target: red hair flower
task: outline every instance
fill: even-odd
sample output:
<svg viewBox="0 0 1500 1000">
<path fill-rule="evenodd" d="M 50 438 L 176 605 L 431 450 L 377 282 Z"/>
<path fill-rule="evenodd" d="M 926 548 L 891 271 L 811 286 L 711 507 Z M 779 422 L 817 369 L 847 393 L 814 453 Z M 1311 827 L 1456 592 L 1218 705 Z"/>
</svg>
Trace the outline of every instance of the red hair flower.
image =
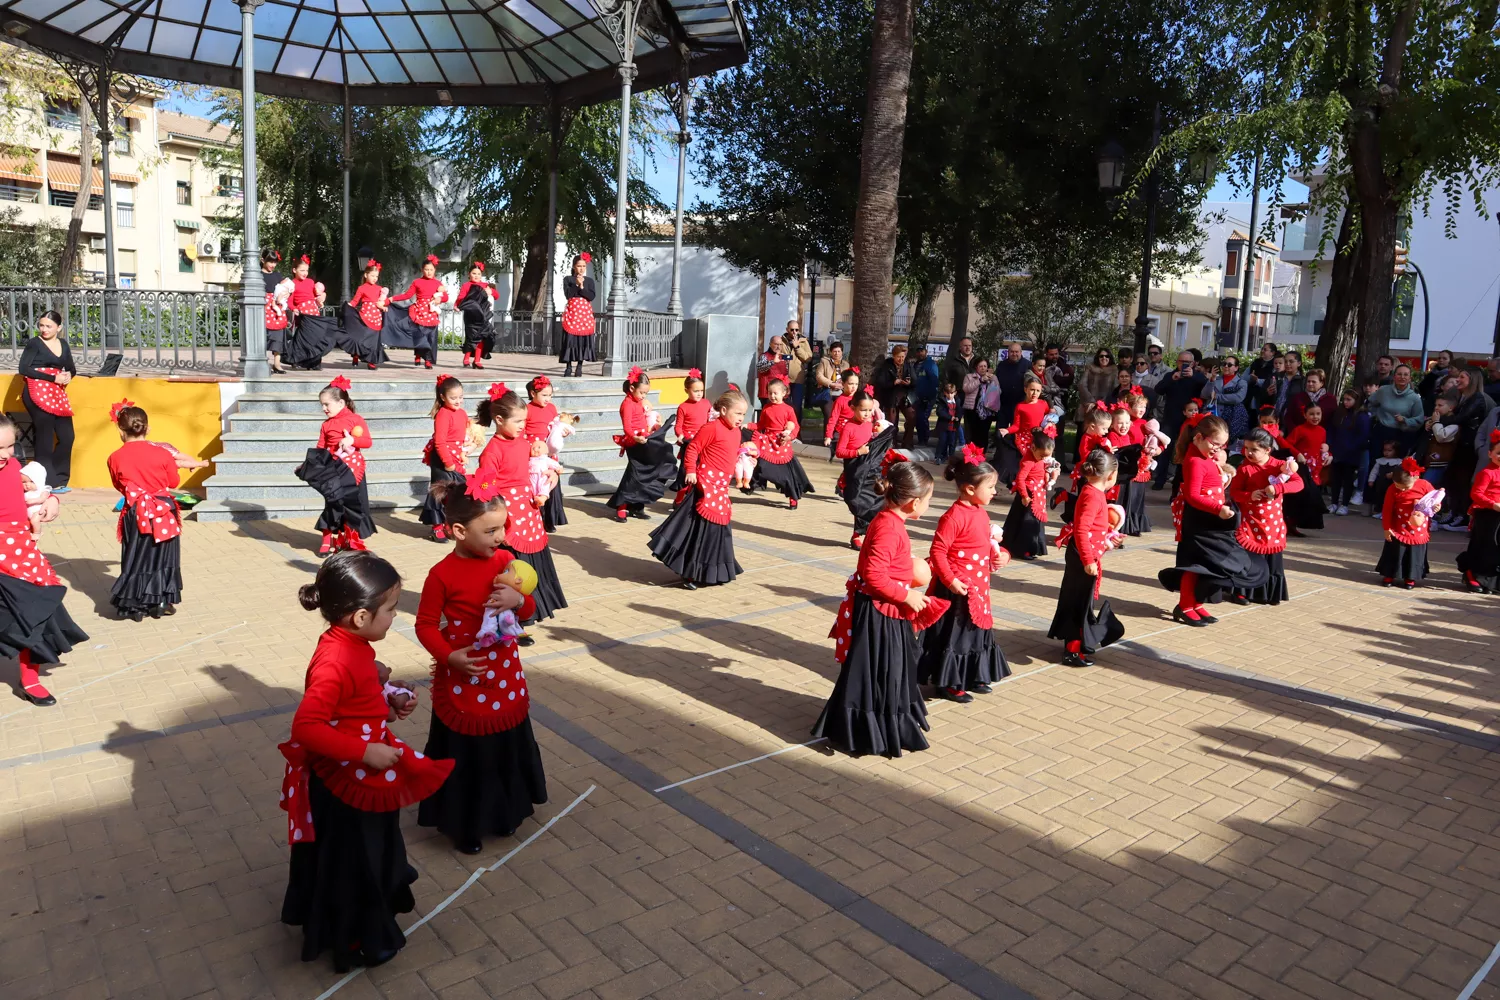
<svg viewBox="0 0 1500 1000">
<path fill-rule="evenodd" d="M 638 384 L 641 380 L 644 373 L 640 366 L 633 366 L 629 371 L 627 378 L 627 382 L 633 386 Z"/>
<path fill-rule="evenodd" d="M 909 461 L 909 457 L 905 454 L 892 448 L 887 453 L 883 459 L 880 468 L 880 475 L 883 477 L 887 476 L 891 467 L 899 463 Z"/>
<path fill-rule="evenodd" d="M 579 256 L 579 260 L 585 263 L 590 263 L 592 260 L 592 255 L 588 252 L 582 252 Z"/>
<path fill-rule="evenodd" d="M 1138 385 L 1132 385 L 1129 395 L 1134 396 L 1144 396 L 1145 394 L 1142 386 Z"/>
<path fill-rule="evenodd" d="M 439 263 L 439 259 L 436 255 L 430 254 L 425 257 L 426 263 L 431 263 L 435 268 Z"/>
<path fill-rule="evenodd" d="M 475 261 L 472 265 L 471 269 L 476 269 L 483 273 L 485 272 L 485 264 L 481 261 Z"/>
<path fill-rule="evenodd" d="M 483 477 L 477 474 L 469 477 L 465 491 L 468 496 L 479 502 L 486 502 L 495 498 L 501 494 L 503 489 L 497 476 L 493 474 Z"/>
<path fill-rule="evenodd" d="M 698 368 L 694 367 L 689 369 L 687 373 L 687 378 L 702 379 L 702 371 Z"/>
<path fill-rule="evenodd" d="M 134 402 L 127 399 L 123 399 L 119 402 L 111 405 L 110 410 L 110 419 L 112 423 L 117 423 L 120 412 L 125 408 L 135 406 Z"/>
<path fill-rule="evenodd" d="M 961 453 L 963 462 L 966 464 L 978 465 L 985 463 L 985 454 L 983 448 L 971 442 L 965 444 Z"/>
<path fill-rule="evenodd" d="M 855 374 L 861 374 L 861 370 L 859 366 L 855 366 L 852 365 L 846 370 Z"/>
<path fill-rule="evenodd" d="M 1205 401 L 1200 397 L 1193 397 L 1190 402 L 1197 405 L 1201 410 L 1205 405 Z"/>
<path fill-rule="evenodd" d="M 366 266 L 366 270 L 379 270 L 383 268 L 383 265 L 377 260 L 373 258 L 370 258 Z"/>
<path fill-rule="evenodd" d="M 1492 430 L 1489 437 L 1489 444 L 1492 449 L 1495 445 L 1500 444 L 1500 428 Z"/>
<path fill-rule="evenodd" d="M 440 373 L 436 375 L 436 384 L 440 385 L 450 377 L 445 373 Z"/>
<path fill-rule="evenodd" d="M 1044 435 L 1055 440 L 1057 436 L 1057 428 L 1055 424 L 1047 424 L 1039 429 Z"/>
<path fill-rule="evenodd" d="M 1424 467 L 1419 464 L 1412 456 L 1408 456 L 1402 459 L 1401 469 L 1414 477 L 1420 477 L 1425 471 Z"/>
<path fill-rule="evenodd" d="M 728 390 L 736 392 L 741 392 L 740 387 L 736 383 L 730 382 L 728 385 Z"/>
<path fill-rule="evenodd" d="M 549 378 L 544 375 L 540 375 L 532 379 L 536 392 L 552 386 Z"/>
<path fill-rule="evenodd" d="M 300 262 L 304 264 L 311 265 L 311 261 L 310 256 L 304 254 L 300 256 Z"/>
<path fill-rule="evenodd" d="M 349 379 L 345 376 L 341 374 L 333 378 L 329 383 L 329 387 L 339 389 L 347 392 L 351 386 Z"/>
<path fill-rule="evenodd" d="M 505 383 L 501 382 L 491 384 L 488 390 L 488 398 L 492 401 L 497 401 L 505 395 L 509 390 Z"/>
</svg>

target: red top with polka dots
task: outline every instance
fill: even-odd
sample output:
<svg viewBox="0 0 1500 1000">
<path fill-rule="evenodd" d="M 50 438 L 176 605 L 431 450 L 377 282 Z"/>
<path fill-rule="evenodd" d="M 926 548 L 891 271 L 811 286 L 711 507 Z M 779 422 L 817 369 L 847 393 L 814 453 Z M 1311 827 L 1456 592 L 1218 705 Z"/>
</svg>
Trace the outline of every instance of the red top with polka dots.
<svg viewBox="0 0 1500 1000">
<path fill-rule="evenodd" d="M 394 302 L 410 299 L 414 300 L 409 310 L 409 315 L 413 322 L 420 326 L 427 327 L 437 326 L 439 321 L 437 309 L 433 301 L 435 295 L 438 302 L 447 302 L 447 292 L 436 278 L 416 277 L 405 292 L 390 297 L 389 301 Z"/>
<path fill-rule="evenodd" d="M 1236 538 L 1246 551 L 1258 554 L 1280 553 L 1286 549 L 1287 530 L 1283 513 L 1283 494 L 1301 492 L 1303 485 L 1300 475 L 1293 474 L 1285 483 L 1272 483 L 1272 477 L 1282 475 L 1285 465 L 1283 461 L 1272 458 L 1263 466 L 1252 465 L 1248 460 L 1240 465 L 1229 487 L 1230 496 L 1242 513 L 1242 520 L 1236 531 Z M 1253 494 L 1269 487 L 1275 494 L 1268 500 L 1253 500 Z"/>
<path fill-rule="evenodd" d="M 315 315 L 320 313 L 321 307 L 317 300 L 317 294 L 316 282 L 309 278 L 299 279 L 293 278 L 293 289 L 288 300 L 288 305 L 291 310 L 302 314 Z"/>
<path fill-rule="evenodd" d="M 548 546 L 548 536 L 540 513 L 535 503 L 528 470 L 531 442 L 523 435 L 508 439 L 498 432 L 489 441 L 481 454 L 479 465 L 481 475 L 487 471 L 494 475 L 503 492 L 507 509 L 505 544 L 523 555 L 540 551 Z"/>
<path fill-rule="evenodd" d="M 350 305 L 355 307 L 362 321 L 371 329 L 378 330 L 383 328 L 384 314 L 378 305 L 383 291 L 378 284 L 362 283 L 350 299 Z"/>
<path fill-rule="evenodd" d="M 990 576 L 993 569 L 990 520 L 983 508 L 959 500 L 940 517 L 930 548 L 929 562 L 933 570 L 935 583 L 940 582 L 951 591 L 955 581 L 962 580 L 967 586 L 967 601 L 972 622 L 981 629 L 991 629 Z"/>
<path fill-rule="evenodd" d="M 57 586 L 61 584 L 45 556 L 39 551 L 31 534 L 21 479 L 21 463 L 15 458 L 0 460 L 0 508 L 0 573 L 22 581 L 40 586 Z"/>
<path fill-rule="evenodd" d="M 1045 462 L 1032 458 L 1028 453 L 1023 456 L 1016 479 L 1012 488 L 1014 492 L 1020 495 L 1023 503 L 1030 507 L 1034 516 L 1043 523 L 1047 523 L 1048 515 L 1046 503 L 1046 485 L 1048 474 Z"/>
<path fill-rule="evenodd" d="M 796 438 L 800 429 L 795 409 L 786 403 L 772 404 L 762 407 L 754 439 L 760 451 L 760 459 L 778 465 L 787 464 L 794 456 L 792 443 Z M 783 443 L 782 434 L 789 430 L 789 434 Z"/>
<path fill-rule="evenodd" d="M 1425 517 L 1421 518 L 1421 526 L 1414 525 L 1415 505 L 1423 496 L 1434 491 L 1435 487 L 1428 481 L 1418 478 L 1408 488 L 1402 489 L 1394 484 L 1387 490 L 1382 511 L 1382 525 L 1384 530 L 1392 532 L 1396 541 L 1409 545 L 1427 544 L 1430 539 L 1430 523 Z"/>
<path fill-rule="evenodd" d="M 677 418 L 674 426 L 677 437 L 682 441 L 690 440 L 711 418 L 712 404 L 706 398 L 697 401 L 686 400 L 677 407 Z"/>
<path fill-rule="evenodd" d="M 1039 399 L 1031 403 L 1023 402 L 1016 405 L 1013 421 L 1007 429 L 1012 435 L 1015 446 L 1024 453 L 1030 446 L 1032 431 L 1042 425 L 1043 420 L 1051 410 L 1049 404 Z"/>
<path fill-rule="evenodd" d="M 851 420 L 845 423 L 841 429 L 835 453 L 837 457 L 844 459 L 857 457 L 859 449 L 869 444 L 874 434 L 874 425 L 870 422 L 856 422 Z"/>
<path fill-rule="evenodd" d="M 502 642 L 481 652 L 489 660 L 484 670 L 474 676 L 448 667 L 450 653 L 471 647 L 482 621 L 485 603 L 494 589 L 494 579 L 516 557 L 502 548 L 487 559 L 467 558 L 454 551 L 431 568 L 424 584 L 416 617 L 416 633 L 423 647 L 434 657 L 433 712 L 450 729 L 466 735 L 482 735 L 510 729 L 524 721 L 529 713 L 529 698 L 518 648 L 514 642 Z M 535 613 L 534 601 L 529 596 L 515 614 L 522 621 Z"/>
<path fill-rule="evenodd" d="M 1322 457 L 1322 451 L 1326 443 L 1326 430 L 1321 424 L 1316 426 L 1304 423 L 1297 426 L 1285 436 L 1285 446 L 1299 456 L 1299 461 L 1313 483 L 1322 484 L 1325 478 Z"/>
<path fill-rule="evenodd" d="M 306 672 L 304 694 L 291 723 L 291 740 L 278 746 L 288 762 L 281 803 L 289 818 L 289 838 L 295 843 L 314 839 L 306 778 L 309 770 L 320 778 L 334 796 L 351 807 L 368 812 L 390 812 L 419 801 L 434 793 L 452 772 L 453 760 L 432 760 L 394 736 L 387 726 L 389 709 L 378 674 L 373 646 L 365 639 L 334 625 L 321 635 Z M 370 742 L 383 743 L 404 751 L 393 767 L 377 771 L 362 761 Z"/>
<path fill-rule="evenodd" d="M 364 419 L 346 406 L 343 410 L 325 420 L 320 427 L 318 446 L 332 452 L 349 466 L 357 482 L 363 482 L 365 474 L 365 464 L 361 450 L 373 447 L 373 442 Z M 346 432 L 352 437 L 354 450 L 352 457 L 339 455 L 342 438 Z"/>
<path fill-rule="evenodd" d="M 159 445 L 143 440 L 134 440 L 125 443 L 108 457 L 107 464 L 113 485 L 126 499 L 126 506 L 121 510 L 117 525 L 117 538 L 123 539 L 128 516 L 134 516 L 139 533 L 150 535 L 158 542 L 180 536 L 180 521 L 177 504 L 171 493 L 179 485 L 180 472 L 171 453 Z"/>
<path fill-rule="evenodd" d="M 528 441 L 545 441 L 552 426 L 558 417 L 558 408 L 550 402 L 544 406 L 539 405 L 534 402 L 529 402 L 525 408 L 526 420 L 523 434 Z"/>
<path fill-rule="evenodd" d="M 1080 480 L 1081 474 L 1082 460 L 1087 458 L 1095 448 L 1103 446 L 1108 442 L 1108 432 L 1104 435 L 1097 435 L 1092 432 L 1085 432 L 1081 439 L 1078 453 L 1080 460 L 1071 471 L 1071 477 L 1076 485 Z"/>
<path fill-rule="evenodd" d="M 1220 467 L 1213 459 L 1205 456 L 1194 446 L 1190 446 L 1182 464 L 1183 476 L 1179 493 L 1185 503 L 1209 514 L 1216 515 L 1225 504 L 1225 494 Z"/>
<path fill-rule="evenodd" d="M 699 430 L 685 450 L 683 467 L 686 474 L 696 474 L 699 497 L 694 510 L 707 521 L 722 525 L 729 525 L 732 514 L 732 505 L 728 490 L 741 442 L 740 431 L 730 428 L 720 419 L 714 419 Z"/>
</svg>

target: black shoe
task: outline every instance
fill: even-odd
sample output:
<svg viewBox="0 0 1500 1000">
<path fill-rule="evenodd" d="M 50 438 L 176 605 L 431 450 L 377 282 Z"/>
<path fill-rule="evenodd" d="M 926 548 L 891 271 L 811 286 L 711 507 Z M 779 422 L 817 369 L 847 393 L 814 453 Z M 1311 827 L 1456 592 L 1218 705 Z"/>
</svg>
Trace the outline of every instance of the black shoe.
<svg viewBox="0 0 1500 1000">
<path fill-rule="evenodd" d="M 524 633 L 516 636 L 517 645 L 525 647 L 529 647 L 535 644 L 535 639 L 528 634 Z"/>
<path fill-rule="evenodd" d="M 56 699 L 52 694 L 48 693 L 41 695 L 35 695 L 29 692 L 23 687 L 21 690 L 24 697 L 32 704 L 39 707 L 48 707 L 56 704 Z"/>
<path fill-rule="evenodd" d="M 1200 617 L 1188 617 L 1184 611 L 1179 607 L 1174 607 L 1172 614 L 1173 620 L 1191 627 L 1206 627 L 1209 623 Z"/>
<path fill-rule="evenodd" d="M 467 855 L 478 855 L 482 850 L 482 842 L 477 839 L 470 841 L 462 841 L 455 839 L 454 844 L 455 849 L 461 853 Z"/>
<path fill-rule="evenodd" d="M 177 609 L 175 605 L 171 604 L 162 605 L 162 614 L 166 616 L 171 616 L 177 614 Z"/>
<path fill-rule="evenodd" d="M 1199 611 L 1198 614 L 1200 621 L 1210 625 L 1219 622 L 1218 618 L 1204 611 Z"/>
<path fill-rule="evenodd" d="M 159 620 L 162 617 L 163 613 L 161 606 L 153 606 L 147 610 L 147 612 L 151 618 Z"/>
<path fill-rule="evenodd" d="M 1226 599 L 1237 606 L 1246 606 L 1250 603 L 1247 595 L 1239 594 L 1232 594 Z"/>
<path fill-rule="evenodd" d="M 1153 483 L 1151 489 L 1154 491 L 1161 491 L 1165 488 L 1165 484 L 1157 483 Z"/>
<path fill-rule="evenodd" d="M 1029 553 L 1018 556 L 1020 557 L 1017 557 L 1024 561 L 1034 561 L 1039 557 L 1035 554 Z"/>
<path fill-rule="evenodd" d="M 691 580 L 683 580 L 682 585 L 683 590 L 695 591 L 699 588 L 697 583 Z"/>
<path fill-rule="evenodd" d="M 387 949 L 374 952 L 360 952 L 360 959 L 365 968 L 372 968 L 386 963 L 395 958 L 398 953 L 398 949 Z"/>
<path fill-rule="evenodd" d="M 1082 655 L 1072 652 L 1067 652 L 1062 659 L 1061 664 L 1072 667 L 1084 667 L 1092 665 L 1092 661 L 1085 659 Z"/>
<path fill-rule="evenodd" d="M 1409 580 L 1405 580 L 1402 585 L 1407 591 L 1414 590 L 1416 585 L 1415 581 Z"/>
<path fill-rule="evenodd" d="M 991 694 L 993 689 L 992 686 L 986 683 L 976 683 L 968 690 L 972 693 L 983 694 Z"/>
<path fill-rule="evenodd" d="M 130 612 L 120 612 L 120 620 L 130 620 L 138 623 L 144 620 L 144 614 L 139 611 L 134 611 Z"/>
<path fill-rule="evenodd" d="M 970 703 L 974 700 L 972 695 L 965 691 L 948 688 L 939 688 L 937 692 L 938 696 L 946 700 L 952 701 L 961 704 L 966 704 Z"/>
<path fill-rule="evenodd" d="M 628 515 L 629 517 L 642 520 L 650 520 L 652 517 L 643 510 L 631 510 Z"/>
</svg>

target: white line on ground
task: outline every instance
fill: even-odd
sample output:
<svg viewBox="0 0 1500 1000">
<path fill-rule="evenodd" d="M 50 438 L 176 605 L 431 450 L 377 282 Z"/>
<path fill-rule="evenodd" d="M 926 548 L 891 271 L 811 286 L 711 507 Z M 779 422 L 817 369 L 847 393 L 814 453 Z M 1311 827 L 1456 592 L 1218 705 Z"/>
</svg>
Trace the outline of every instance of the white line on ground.
<svg viewBox="0 0 1500 1000">
<path fill-rule="evenodd" d="M 723 767 L 654 789 L 654 793 L 659 793 L 745 766 L 759 762 L 799 748 L 803 748 L 824 742 L 826 738 L 821 738 L 803 743 L 789 745 L 778 750 L 744 761 Z"/>
<path fill-rule="evenodd" d="M 1496 964 L 1500 959 L 1500 943 L 1497 943 L 1486 960 L 1476 972 L 1458 996 L 1456 1000 L 1469 1000 Z"/>
<path fill-rule="evenodd" d="M 96 678 L 78 686 L 55 692 L 59 695 L 70 695 L 104 681 L 128 672 L 146 664 L 173 654 L 199 643 L 217 637 L 244 626 L 248 623 L 242 622 L 208 635 L 197 638 L 166 651 L 159 653 L 115 671 Z M 23 708 L 0 716 L 1 721 L 30 710 Z"/>
<path fill-rule="evenodd" d="M 498 869 L 550 829 L 554 824 L 567 815 L 598 787 L 592 784 L 566 807 L 552 817 L 523 841 L 490 866 L 477 868 L 462 885 L 405 930 L 407 936 L 428 922 L 444 910 L 458 898 L 484 874 Z M 326 1000 L 366 970 L 361 967 L 352 970 L 315 999 Z"/>
</svg>

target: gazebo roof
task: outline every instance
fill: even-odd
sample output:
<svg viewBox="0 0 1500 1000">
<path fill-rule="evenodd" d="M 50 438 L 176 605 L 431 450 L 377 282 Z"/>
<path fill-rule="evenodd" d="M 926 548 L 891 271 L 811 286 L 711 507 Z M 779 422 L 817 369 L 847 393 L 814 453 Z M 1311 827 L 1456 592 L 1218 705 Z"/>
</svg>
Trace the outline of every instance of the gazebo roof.
<svg viewBox="0 0 1500 1000">
<path fill-rule="evenodd" d="M 618 53 L 607 23 L 590 0 L 266 0 L 255 12 L 257 92 L 340 103 L 347 83 L 350 102 L 362 105 L 451 105 L 588 104 L 619 96 Z M 38 46 L 98 64 L 112 43 L 119 44 L 115 70 L 231 88 L 240 87 L 240 6 L 233 0 L 0 0 L 0 17 L 6 32 Z M 736 0 L 642 0 L 635 54 L 638 90 L 679 79 L 679 50 L 687 54 L 691 73 L 701 75 L 744 62 L 747 56 L 747 31 Z M 618 8 L 620 0 L 597 0 L 606 9 Z"/>
</svg>

